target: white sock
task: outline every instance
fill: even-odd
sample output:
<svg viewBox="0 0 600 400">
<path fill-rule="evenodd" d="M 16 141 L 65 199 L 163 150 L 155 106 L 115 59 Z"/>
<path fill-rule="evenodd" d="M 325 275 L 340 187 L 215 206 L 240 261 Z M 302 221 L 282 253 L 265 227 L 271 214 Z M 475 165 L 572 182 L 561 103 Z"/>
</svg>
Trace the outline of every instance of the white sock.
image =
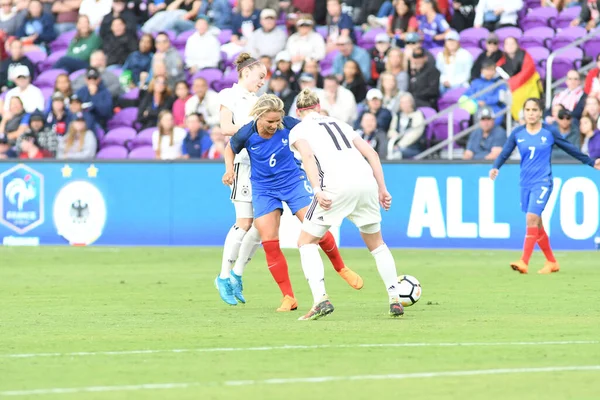
<svg viewBox="0 0 600 400">
<path fill-rule="evenodd" d="M 398 276 L 396 271 L 396 267 L 394 259 L 388 247 L 384 244 L 383 244 L 371 252 L 371 253 L 375 259 L 378 271 L 384 283 L 390 298 L 399 296 L 398 281 Z"/>
<path fill-rule="evenodd" d="M 247 233 L 247 232 L 235 225 L 233 225 L 227 235 L 224 245 L 222 261 L 222 267 L 220 275 L 220 279 L 225 279 L 230 277 L 230 271 L 238 256 L 242 242 Z"/>
<path fill-rule="evenodd" d="M 250 261 L 261 244 L 260 234 L 256 228 L 252 225 L 244 237 L 241 244 L 238 257 L 233 268 L 233 272 L 238 276 L 242 276 L 243 273 L 246 266 Z"/>
<path fill-rule="evenodd" d="M 306 278 L 309 284 L 314 300 L 314 304 L 317 304 L 326 293 L 324 278 L 324 266 L 318 249 L 320 248 L 315 244 L 302 245 L 299 249 L 301 258 L 301 264 Z"/>
</svg>

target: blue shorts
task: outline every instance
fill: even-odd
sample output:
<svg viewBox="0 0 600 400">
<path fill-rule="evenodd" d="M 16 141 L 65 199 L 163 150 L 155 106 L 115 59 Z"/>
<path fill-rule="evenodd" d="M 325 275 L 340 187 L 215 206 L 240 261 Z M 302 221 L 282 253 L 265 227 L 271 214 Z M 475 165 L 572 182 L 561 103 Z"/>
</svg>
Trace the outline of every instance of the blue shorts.
<svg viewBox="0 0 600 400">
<path fill-rule="evenodd" d="M 524 213 L 531 213 L 540 216 L 545 208 L 553 188 L 552 184 L 548 185 L 539 185 L 529 188 L 521 188 L 521 208 Z"/>
<path fill-rule="evenodd" d="M 253 186 L 252 198 L 252 202 L 254 210 L 254 217 L 255 219 L 270 213 L 276 210 L 283 210 L 283 201 L 287 204 L 293 214 L 310 205 L 313 197 L 312 189 L 308 180 L 302 179 L 297 184 L 278 190 L 261 190 Z"/>
</svg>

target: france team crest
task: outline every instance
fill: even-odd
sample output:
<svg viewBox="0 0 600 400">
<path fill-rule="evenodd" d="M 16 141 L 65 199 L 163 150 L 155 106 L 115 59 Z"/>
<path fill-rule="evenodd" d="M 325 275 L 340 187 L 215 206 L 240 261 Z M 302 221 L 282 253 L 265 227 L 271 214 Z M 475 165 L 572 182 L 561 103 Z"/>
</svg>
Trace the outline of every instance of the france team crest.
<svg viewBox="0 0 600 400">
<path fill-rule="evenodd" d="M 40 225 L 44 222 L 44 176 L 31 168 L 23 164 L 20 164 L 0 174 L 0 193 L 1 197 L 0 206 L 0 223 L 6 226 L 19 234 L 23 234 Z"/>
</svg>

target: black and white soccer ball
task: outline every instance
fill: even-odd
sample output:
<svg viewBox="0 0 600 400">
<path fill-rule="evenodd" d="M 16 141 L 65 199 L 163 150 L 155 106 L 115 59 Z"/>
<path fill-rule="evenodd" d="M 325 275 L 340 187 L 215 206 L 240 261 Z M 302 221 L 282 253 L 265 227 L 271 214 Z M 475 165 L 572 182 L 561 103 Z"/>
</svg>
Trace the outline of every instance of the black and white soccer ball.
<svg viewBox="0 0 600 400">
<path fill-rule="evenodd" d="M 400 302 L 404 307 L 408 307 L 414 305 L 420 299 L 422 294 L 422 290 L 420 282 L 414 277 L 409 275 L 402 275 L 398 277 L 398 282 L 400 297 Z"/>
</svg>

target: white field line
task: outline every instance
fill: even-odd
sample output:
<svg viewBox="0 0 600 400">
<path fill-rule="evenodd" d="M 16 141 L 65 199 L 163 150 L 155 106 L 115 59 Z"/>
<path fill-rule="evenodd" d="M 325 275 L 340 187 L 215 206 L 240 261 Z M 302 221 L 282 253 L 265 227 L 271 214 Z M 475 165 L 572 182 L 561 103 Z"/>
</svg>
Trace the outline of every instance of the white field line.
<svg viewBox="0 0 600 400">
<path fill-rule="evenodd" d="M 114 355 L 156 354 L 163 353 L 199 353 L 222 352 L 241 352 L 264 351 L 306 350 L 321 349 L 366 348 L 391 348 L 414 347 L 480 347 L 493 346 L 497 347 L 504 346 L 546 346 L 569 345 L 591 345 L 600 344 L 599 340 L 589 340 L 587 341 L 533 341 L 511 342 L 493 342 L 487 343 L 483 342 L 443 343 L 391 343 L 371 344 L 323 345 L 290 345 L 255 347 L 233 347 L 211 348 L 181 349 L 160 349 L 113 351 L 52 353 L 0 354 L 0 358 L 27 358 L 50 357 L 78 357 L 91 356 Z"/>
<path fill-rule="evenodd" d="M 393 380 L 401 380 L 425 378 L 460 377 L 512 374 L 590 371 L 600 371 L 600 365 L 590 365 L 588 366 L 566 366 L 544 367 L 513 368 L 478 370 L 427 372 L 399 374 L 364 375 L 340 376 L 327 376 L 287 378 L 278 378 L 259 380 L 249 380 L 216 382 L 162 383 L 114 386 L 94 386 L 74 388 L 56 388 L 24 390 L 0 391 L 0 397 L 82 393 L 89 392 L 106 392 L 173 389 L 185 389 L 195 387 L 249 386 L 260 385 L 278 385 L 312 383 L 323 383 L 341 381 Z"/>
</svg>

